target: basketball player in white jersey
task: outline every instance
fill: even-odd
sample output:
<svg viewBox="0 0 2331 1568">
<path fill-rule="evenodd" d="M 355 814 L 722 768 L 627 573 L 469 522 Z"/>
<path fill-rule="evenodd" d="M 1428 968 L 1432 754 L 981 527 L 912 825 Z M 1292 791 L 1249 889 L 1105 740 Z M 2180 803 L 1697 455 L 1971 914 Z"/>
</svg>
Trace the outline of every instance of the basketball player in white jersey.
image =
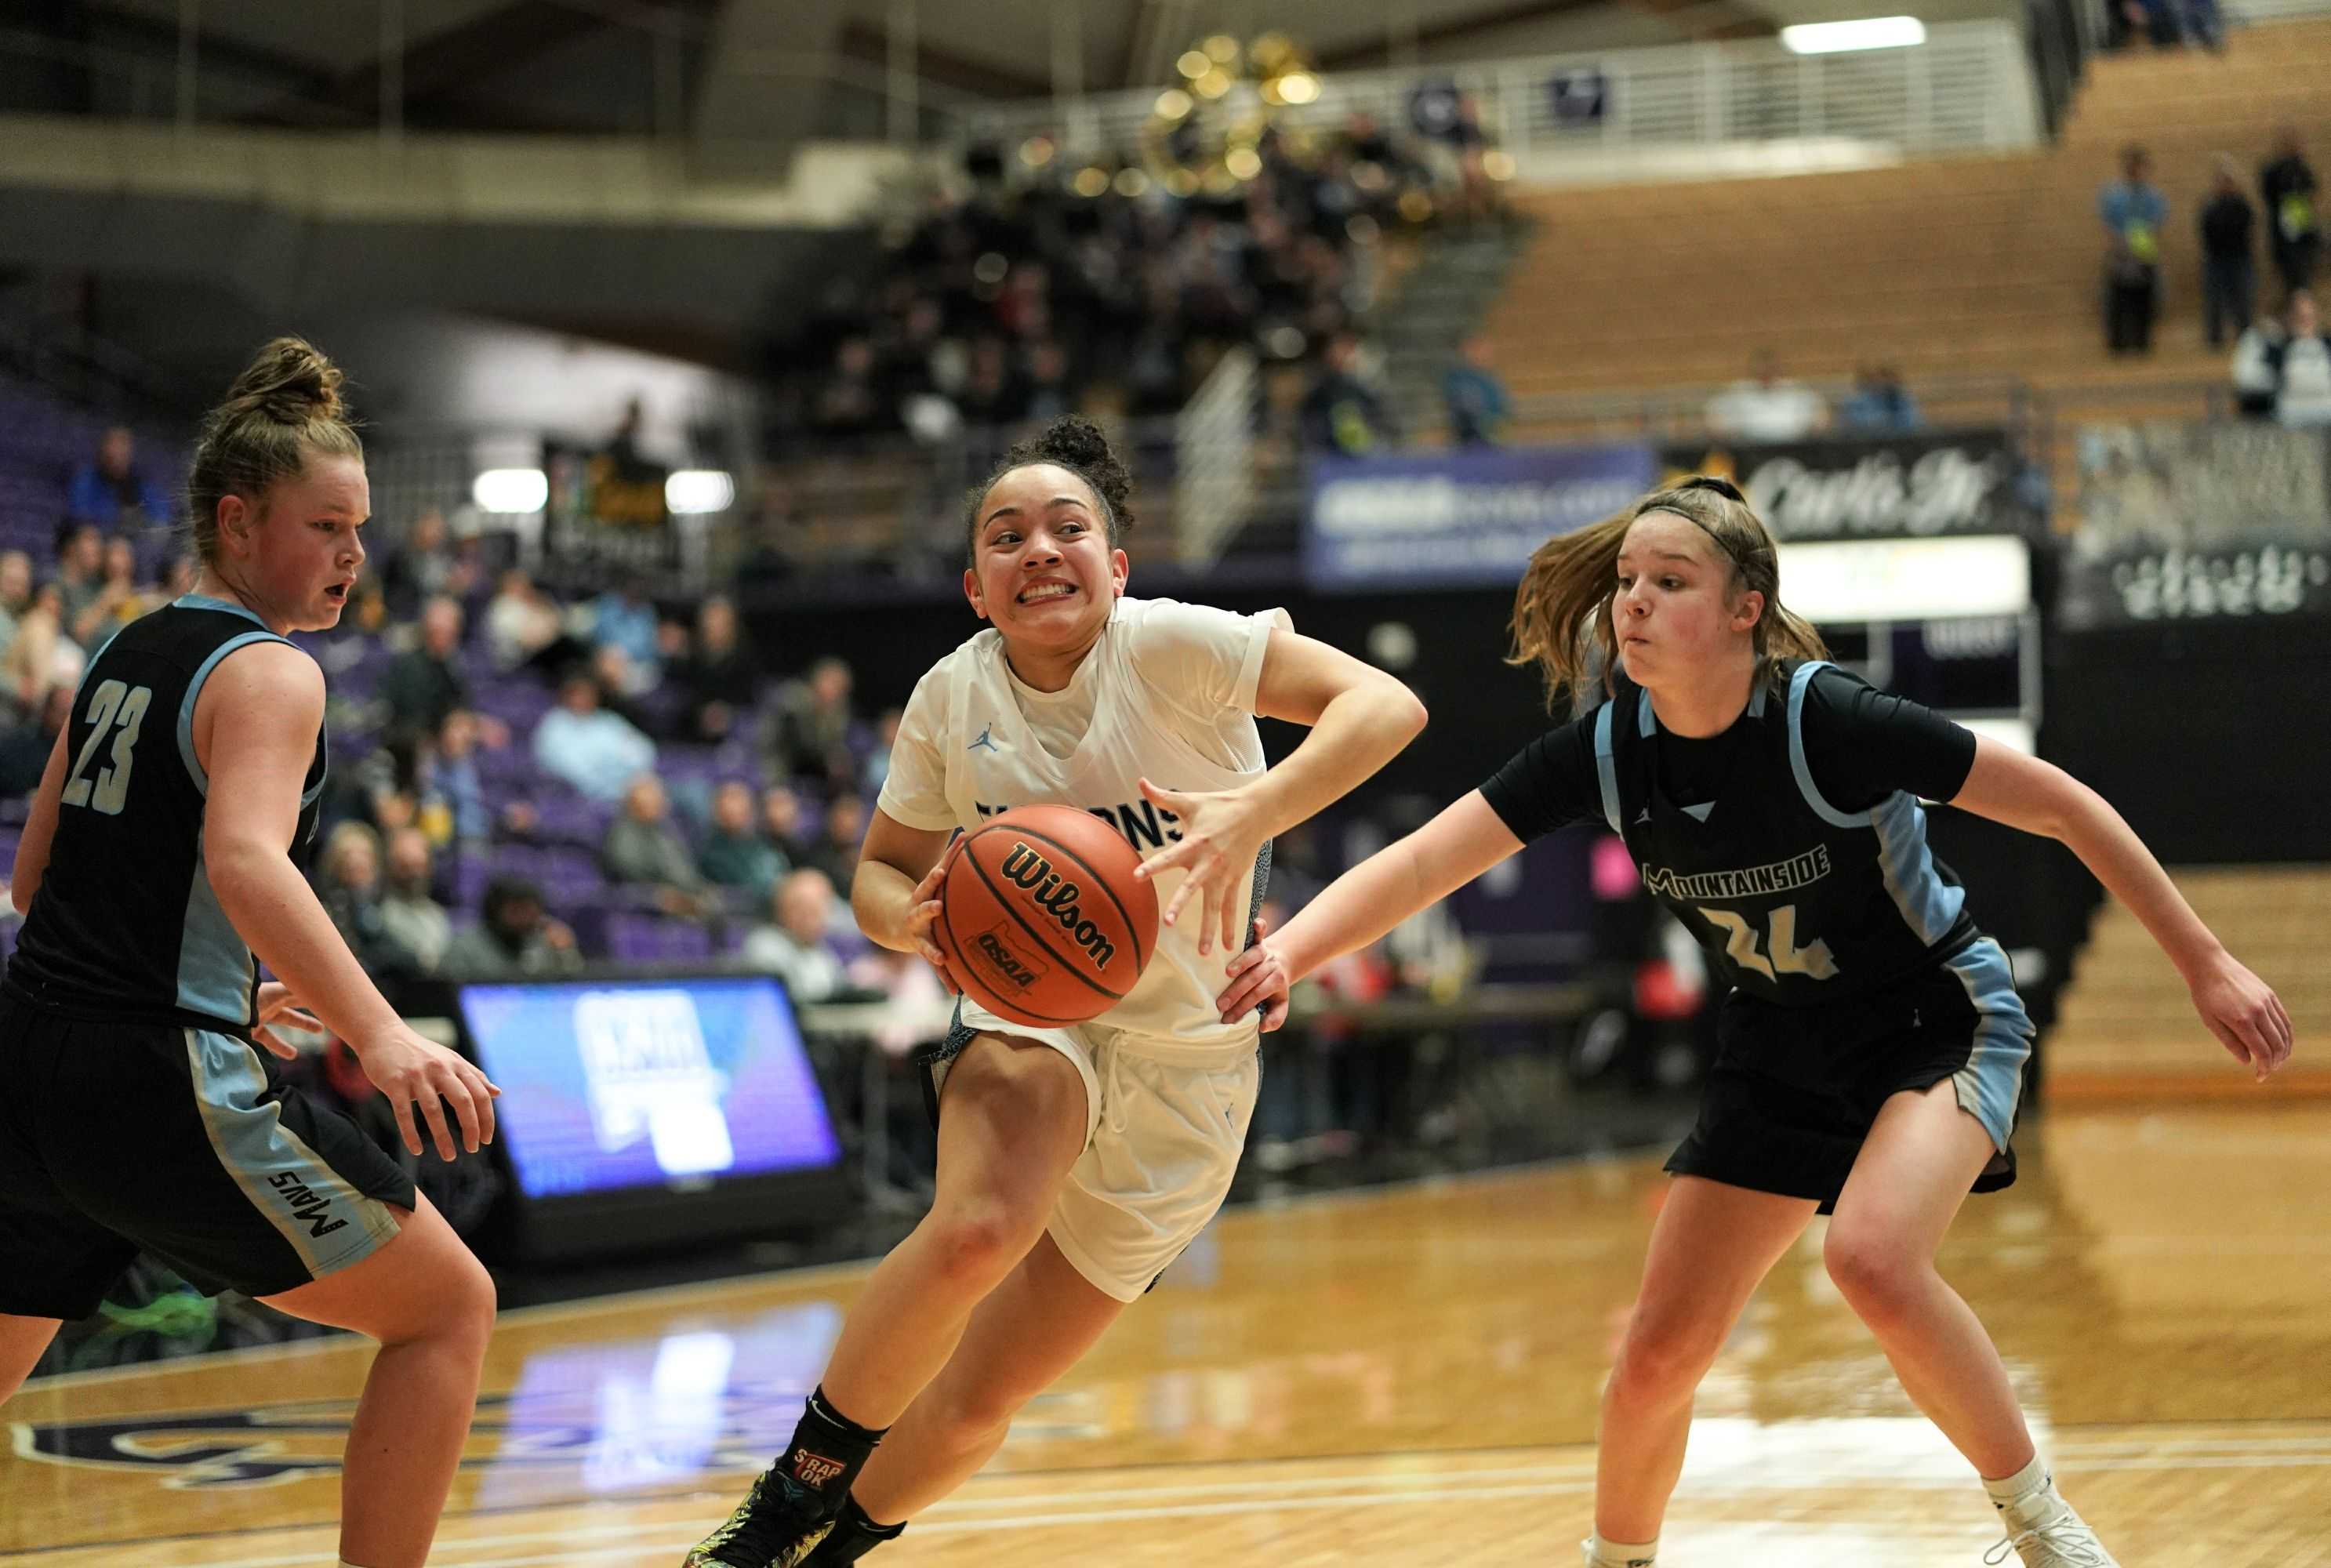
<svg viewBox="0 0 2331 1568">
<path fill-rule="evenodd" d="M 1394 678 L 1291 630 L 1283 611 L 1247 618 L 1202 605 L 1125 598 L 1130 480 L 1094 425 L 1069 417 L 1013 449 L 969 508 L 966 592 L 985 629 L 932 667 L 909 699 L 852 888 L 853 912 L 871 939 L 946 966 L 930 936 L 944 853 L 953 835 L 1011 806 L 1061 803 L 1104 816 L 1142 851 L 1165 908 L 1156 954 L 1126 999 L 1087 1025 L 1044 1031 L 1006 1022 L 966 1000 L 932 1069 L 940 1089 L 937 1187 L 932 1211 L 870 1278 L 791 1443 L 734 1515 L 686 1558 L 689 1568 L 827 1568 L 856 1560 L 975 1472 L 1001 1443 L 1013 1412 L 1067 1370 L 1198 1232 L 1224 1200 L 1260 1083 L 1255 1018 L 1223 1022 L 1214 1003 L 1231 956 L 1249 940 L 1273 835 L 1308 818 L 1373 774 L 1421 730 L 1425 713 Z M 1310 726 L 1300 747 L 1266 771 L 1255 715 Z"/>
</svg>

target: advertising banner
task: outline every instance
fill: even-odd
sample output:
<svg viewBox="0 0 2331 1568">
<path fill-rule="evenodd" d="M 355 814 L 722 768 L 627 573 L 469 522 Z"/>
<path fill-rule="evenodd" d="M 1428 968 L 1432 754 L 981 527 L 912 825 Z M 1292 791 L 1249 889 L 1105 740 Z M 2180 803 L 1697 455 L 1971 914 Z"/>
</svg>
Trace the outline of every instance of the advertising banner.
<svg viewBox="0 0 2331 1568">
<path fill-rule="evenodd" d="M 1317 457 L 1312 461 L 1303 536 L 1304 571 L 1312 586 L 1325 590 L 1509 584 L 1517 580 L 1533 551 L 1549 537 L 1594 523 L 1618 511 L 1650 489 L 1659 475 L 1657 454 L 1646 444 L 1596 447 L 1468 448 L 1360 459 Z"/>
<path fill-rule="evenodd" d="M 2331 446 L 2323 432 L 2242 421 L 2205 424 L 2098 425 L 2082 429 L 2079 444 L 2080 526 L 2071 540 L 2061 597 L 2062 622 L 2074 628 L 2170 622 L 2213 621 L 2331 613 Z"/>
<path fill-rule="evenodd" d="M 2032 534 L 2042 521 L 2020 483 L 2023 467 L 2005 432 L 1994 429 L 1828 439 L 1783 443 L 1677 443 L 1663 449 L 1665 472 L 1722 473 L 1732 478 L 1779 541 L 1925 537 L 1953 534 Z"/>
</svg>

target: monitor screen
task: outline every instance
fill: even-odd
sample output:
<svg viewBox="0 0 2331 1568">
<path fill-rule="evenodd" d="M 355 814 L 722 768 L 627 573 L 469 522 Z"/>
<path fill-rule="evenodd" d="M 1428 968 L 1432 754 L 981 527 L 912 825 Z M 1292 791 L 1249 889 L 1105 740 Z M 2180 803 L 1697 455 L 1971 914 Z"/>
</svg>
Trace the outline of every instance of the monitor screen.
<svg viewBox="0 0 2331 1568">
<path fill-rule="evenodd" d="M 842 1152 L 787 997 L 774 979 L 756 977 L 462 985 L 459 1003 L 477 1060 L 502 1092 L 495 1106 L 500 1136 L 522 1193 L 530 1200 L 703 1184 L 720 1178 L 831 1168 Z"/>
</svg>

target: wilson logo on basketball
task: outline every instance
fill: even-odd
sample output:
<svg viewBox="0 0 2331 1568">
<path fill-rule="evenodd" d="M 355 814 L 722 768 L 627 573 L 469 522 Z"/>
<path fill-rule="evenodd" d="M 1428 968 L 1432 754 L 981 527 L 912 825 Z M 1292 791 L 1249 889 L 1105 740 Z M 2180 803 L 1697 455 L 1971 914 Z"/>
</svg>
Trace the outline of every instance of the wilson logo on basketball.
<svg viewBox="0 0 2331 1568">
<path fill-rule="evenodd" d="M 974 944 L 999 975 L 1023 989 L 1033 984 L 1037 976 L 1035 971 L 1013 954 L 994 931 L 979 933 Z"/>
<path fill-rule="evenodd" d="M 1078 901 L 1082 891 L 1078 884 L 1061 879 L 1045 857 L 1024 841 L 1016 841 L 1000 868 L 1005 877 L 1029 893 L 1035 908 L 1059 923 L 1085 951 L 1096 970 L 1105 971 L 1116 955 L 1116 946 L 1104 937 L 1092 921 L 1083 917 Z"/>
<path fill-rule="evenodd" d="M 808 1487 L 823 1487 L 842 1473 L 845 1467 L 842 1463 L 803 1449 L 796 1450 L 793 1467 L 795 1478 Z"/>
</svg>

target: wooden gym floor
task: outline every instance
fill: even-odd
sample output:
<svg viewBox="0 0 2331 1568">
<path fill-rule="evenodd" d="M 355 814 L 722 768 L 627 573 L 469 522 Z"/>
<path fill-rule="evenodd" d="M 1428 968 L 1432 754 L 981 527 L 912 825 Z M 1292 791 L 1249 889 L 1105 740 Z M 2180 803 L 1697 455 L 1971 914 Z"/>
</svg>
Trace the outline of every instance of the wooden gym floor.
<svg viewBox="0 0 2331 1568">
<path fill-rule="evenodd" d="M 902 1568 L 978 1564 L 1571 1564 L 1590 1516 L 1595 1402 L 1663 1184 L 1655 1158 L 1631 1156 L 1232 1213 L 1061 1387 L 1028 1410 L 996 1463 L 873 1561 Z M 2331 1104 L 2262 1097 L 2245 1104 L 2145 1110 L 2062 1109 L 2023 1133 L 2024 1178 L 2010 1193 L 1969 1202 L 1942 1260 L 1997 1335 L 2062 1482 L 2128 1568 L 2331 1568 Z M 853 1267 L 508 1314 L 488 1367 L 488 1394 L 432 1561 L 452 1568 L 671 1567 L 785 1437 L 862 1272 Z M 43 1381 L 0 1411 L 0 1563 L 12 1568 L 202 1564 L 330 1568 L 340 1440 L 366 1357 L 355 1342 L 335 1341 Z M 1817 1231 L 1773 1274 L 1701 1392 L 1690 1459 L 1664 1541 L 1673 1568 L 1972 1568 L 1998 1535 L 1970 1471 L 1914 1412 L 1822 1271 Z"/>
</svg>

